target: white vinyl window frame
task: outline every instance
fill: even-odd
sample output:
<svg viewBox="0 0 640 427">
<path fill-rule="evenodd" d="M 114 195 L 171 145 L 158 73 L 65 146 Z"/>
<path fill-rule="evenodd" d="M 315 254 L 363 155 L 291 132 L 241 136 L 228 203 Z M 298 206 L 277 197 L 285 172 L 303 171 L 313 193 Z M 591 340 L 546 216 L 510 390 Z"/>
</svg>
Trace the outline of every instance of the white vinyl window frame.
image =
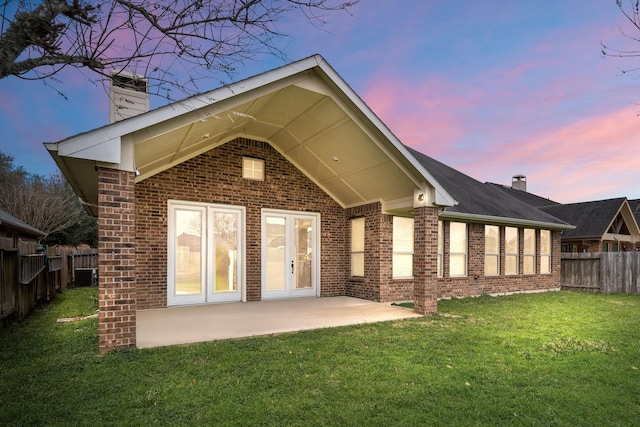
<svg viewBox="0 0 640 427">
<path fill-rule="evenodd" d="M 365 251 L 365 218 L 361 217 L 362 218 L 355 218 L 351 219 L 351 277 L 364 277 Z"/>
<path fill-rule="evenodd" d="M 505 275 L 517 275 L 519 271 L 519 248 L 518 227 L 505 227 Z"/>
<path fill-rule="evenodd" d="M 536 230 L 534 229 L 525 228 L 523 234 L 523 274 L 527 275 L 531 275 L 536 273 Z"/>
<path fill-rule="evenodd" d="M 468 245 L 467 224 L 460 222 L 449 222 L 449 273 L 450 277 L 462 277 L 467 276 L 467 261 Z"/>
<path fill-rule="evenodd" d="M 265 173 L 265 161 L 262 159 L 247 157 L 242 157 L 242 177 L 245 179 L 259 181 L 264 181 Z"/>
<path fill-rule="evenodd" d="M 551 274 L 551 246 L 552 248 L 551 234 L 550 230 L 540 230 L 540 274 Z"/>
<path fill-rule="evenodd" d="M 485 257 L 484 272 L 485 276 L 498 276 L 500 273 L 500 227 L 493 225 L 485 225 Z"/>
<path fill-rule="evenodd" d="M 414 222 L 413 218 L 399 217 L 393 216 L 392 259 L 392 276 L 394 279 L 403 278 L 409 278 L 413 277 L 414 234 Z"/>
<path fill-rule="evenodd" d="M 438 221 L 437 245 L 437 277 L 442 279 L 443 275 L 444 248 L 444 228 L 443 221 Z"/>
</svg>

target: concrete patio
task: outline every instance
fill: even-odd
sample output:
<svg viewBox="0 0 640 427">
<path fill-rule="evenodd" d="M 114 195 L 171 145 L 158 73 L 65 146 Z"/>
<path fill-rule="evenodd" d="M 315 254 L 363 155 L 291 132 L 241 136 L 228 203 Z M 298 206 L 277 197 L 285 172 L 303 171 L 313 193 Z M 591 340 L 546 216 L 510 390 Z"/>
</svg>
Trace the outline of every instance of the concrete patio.
<svg viewBox="0 0 640 427">
<path fill-rule="evenodd" d="M 329 297 L 325 298 L 304 298 L 240 303 L 216 304 L 137 311 L 137 347 L 142 348 L 268 335 L 306 330 L 420 317 L 420 315 L 406 308 L 349 297 Z"/>
</svg>

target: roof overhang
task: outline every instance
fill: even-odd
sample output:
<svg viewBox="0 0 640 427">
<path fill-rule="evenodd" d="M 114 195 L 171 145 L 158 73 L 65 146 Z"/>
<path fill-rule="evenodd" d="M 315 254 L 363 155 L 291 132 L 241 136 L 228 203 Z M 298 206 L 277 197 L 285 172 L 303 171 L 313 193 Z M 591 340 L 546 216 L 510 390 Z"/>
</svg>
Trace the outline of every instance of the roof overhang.
<svg viewBox="0 0 640 427">
<path fill-rule="evenodd" d="M 439 218 L 445 220 L 465 222 L 472 222 L 477 223 L 498 225 L 526 227 L 553 230 L 569 230 L 577 228 L 572 225 L 538 221 L 522 219 L 483 215 L 454 212 L 445 210 L 439 213 Z"/>
<path fill-rule="evenodd" d="M 97 195 L 97 166 L 105 166 L 137 173 L 136 183 L 241 136 L 267 142 L 344 208 L 379 201 L 387 212 L 408 212 L 418 205 L 453 206 L 456 202 L 327 63 L 317 55 L 210 92 L 55 143 L 44 144 L 90 212 L 96 215 Z"/>
</svg>

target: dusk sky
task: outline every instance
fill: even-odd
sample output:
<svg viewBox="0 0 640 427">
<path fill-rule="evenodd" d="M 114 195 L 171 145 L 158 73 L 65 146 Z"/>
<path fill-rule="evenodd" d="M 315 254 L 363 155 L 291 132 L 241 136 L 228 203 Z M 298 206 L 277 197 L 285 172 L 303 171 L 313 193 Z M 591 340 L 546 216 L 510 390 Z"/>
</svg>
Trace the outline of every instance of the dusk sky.
<svg viewBox="0 0 640 427">
<path fill-rule="evenodd" d="M 526 174 L 529 192 L 564 203 L 620 197 L 640 199 L 640 76 L 621 73 L 620 68 L 640 67 L 640 57 L 634 61 L 601 57 L 601 42 L 617 47 L 630 46 L 619 30 L 628 28 L 614 0 L 496 0 L 490 1 L 363 0 L 349 13 L 331 13 L 323 30 L 312 27 L 301 17 L 281 23 L 280 29 L 293 37 L 283 41 L 288 57 L 294 61 L 318 53 L 331 65 L 402 142 L 478 180 L 510 185 L 513 174 Z M 94 85 L 75 69 L 63 73 L 55 89 L 40 82 L 8 78 L 0 80 L 0 150 L 14 157 L 16 164 L 33 173 L 48 175 L 58 170 L 42 143 L 57 141 L 108 123 L 108 99 L 103 87 Z M 267 56 L 247 65 L 231 78 L 223 75 L 213 76 L 207 90 L 283 65 L 283 61 Z M 152 107 L 158 107 L 167 101 L 152 97 Z"/>
</svg>

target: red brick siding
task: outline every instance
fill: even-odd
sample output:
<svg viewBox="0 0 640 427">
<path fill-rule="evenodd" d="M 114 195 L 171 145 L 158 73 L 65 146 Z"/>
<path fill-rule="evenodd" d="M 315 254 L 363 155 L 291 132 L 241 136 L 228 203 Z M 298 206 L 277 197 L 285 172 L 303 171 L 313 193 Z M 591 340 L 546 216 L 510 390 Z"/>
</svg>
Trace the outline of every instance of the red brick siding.
<svg viewBox="0 0 640 427">
<path fill-rule="evenodd" d="M 102 168 L 98 168 L 98 213 L 99 235 L 99 346 L 101 353 L 112 349 L 134 347 L 136 338 L 136 295 L 135 216 L 134 173 Z"/>
<path fill-rule="evenodd" d="M 265 208 L 312 212 L 320 212 L 321 219 L 321 296 L 344 295 L 349 269 L 347 245 L 348 224 L 342 208 L 316 185 L 267 143 L 240 138 L 218 147 L 136 184 L 136 212 L 138 308 L 164 308 L 167 304 L 167 204 L 168 199 L 240 206 L 246 207 L 246 287 L 247 301 L 261 300 L 261 209 Z M 265 181 L 242 179 L 242 160 L 244 156 L 265 159 Z"/>
<path fill-rule="evenodd" d="M 438 223 L 437 208 L 420 207 L 415 209 L 414 214 L 414 298 L 414 310 L 419 313 L 424 314 L 432 314 L 437 312 L 437 301 L 439 294 L 437 275 L 437 243 Z"/>
</svg>

